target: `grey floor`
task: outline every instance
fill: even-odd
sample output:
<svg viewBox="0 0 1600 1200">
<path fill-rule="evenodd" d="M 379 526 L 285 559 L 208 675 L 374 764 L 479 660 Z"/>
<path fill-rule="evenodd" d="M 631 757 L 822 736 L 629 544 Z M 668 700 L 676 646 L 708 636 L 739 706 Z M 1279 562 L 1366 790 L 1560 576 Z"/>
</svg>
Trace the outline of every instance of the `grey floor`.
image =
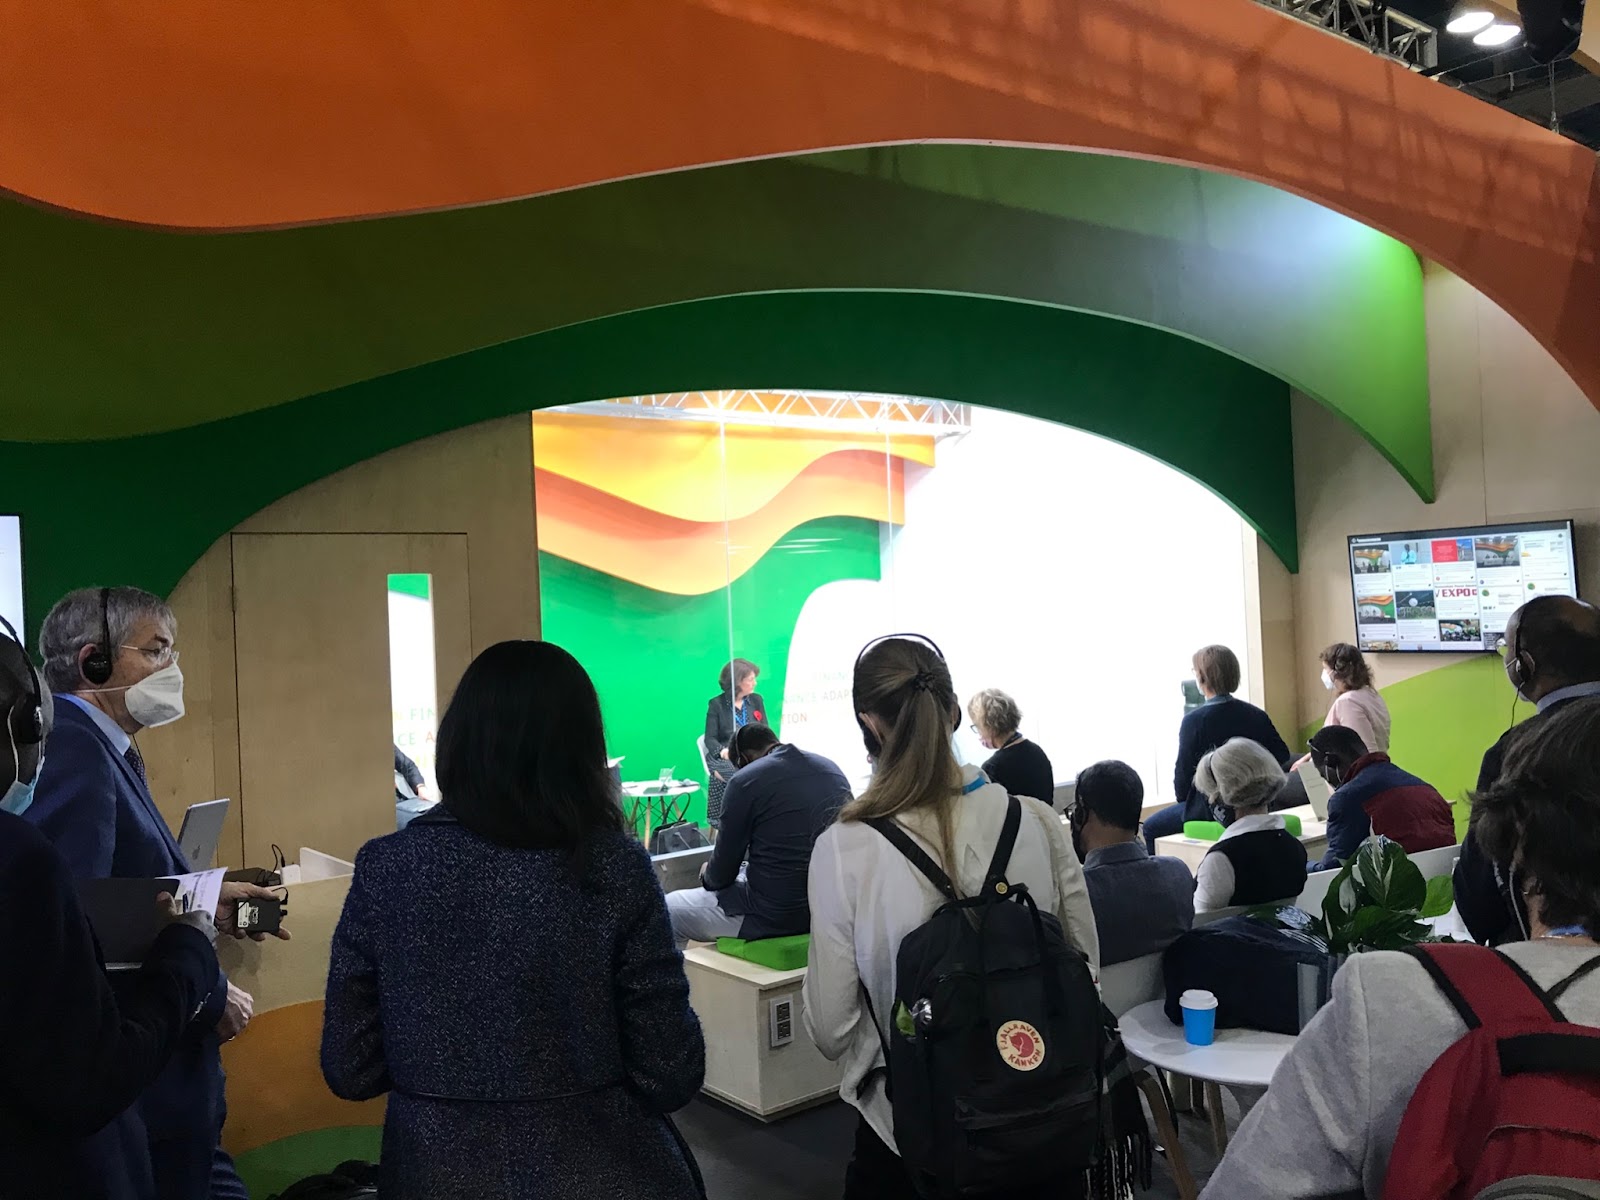
<svg viewBox="0 0 1600 1200">
<path fill-rule="evenodd" d="M 674 1117 L 693 1148 L 704 1175 L 710 1200 L 838 1200 L 844 1169 L 852 1145 L 857 1114 L 840 1101 L 766 1125 L 708 1099 L 701 1097 Z M 1216 1162 L 1208 1124 L 1198 1115 L 1179 1116 L 1180 1133 L 1191 1170 L 1202 1187 Z M 1164 1161 L 1158 1154 L 1151 1191 L 1136 1195 L 1175 1199 L 1178 1194 Z M 1224 1102 L 1230 1129 L 1236 1128 L 1239 1114 L 1230 1097 Z"/>
</svg>

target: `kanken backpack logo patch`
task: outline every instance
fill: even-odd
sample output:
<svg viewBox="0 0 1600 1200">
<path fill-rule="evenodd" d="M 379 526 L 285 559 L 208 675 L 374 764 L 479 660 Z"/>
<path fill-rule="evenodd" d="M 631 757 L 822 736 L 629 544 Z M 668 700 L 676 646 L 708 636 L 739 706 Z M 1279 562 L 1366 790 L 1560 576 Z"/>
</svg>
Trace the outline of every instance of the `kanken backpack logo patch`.
<svg viewBox="0 0 1600 1200">
<path fill-rule="evenodd" d="M 997 1043 L 1002 1058 L 1008 1066 L 1021 1071 L 1030 1071 L 1036 1068 L 1043 1062 L 1046 1048 L 1043 1038 L 1033 1026 L 1024 1021 L 1012 1020 L 1002 1025 L 997 1034 Z"/>
</svg>

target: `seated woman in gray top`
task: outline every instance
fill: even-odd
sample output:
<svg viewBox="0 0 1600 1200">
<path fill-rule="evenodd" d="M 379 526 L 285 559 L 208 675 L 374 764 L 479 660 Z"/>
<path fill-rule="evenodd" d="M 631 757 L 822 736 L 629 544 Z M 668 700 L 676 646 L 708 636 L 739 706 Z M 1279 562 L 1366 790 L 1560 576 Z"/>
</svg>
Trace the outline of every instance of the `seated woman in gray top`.
<svg viewBox="0 0 1600 1200">
<path fill-rule="evenodd" d="M 1151 856 L 1138 835 L 1145 788 L 1138 774 L 1126 763 L 1110 760 L 1094 764 L 1078 774 L 1070 822 L 1075 846 L 1084 864 L 1084 875 L 1099 935 L 1102 967 L 1162 951 L 1191 928 L 1194 916 L 1195 879 L 1186 863 L 1176 858 Z"/>
<path fill-rule="evenodd" d="M 439 729 L 437 777 L 444 800 L 404 829 L 363 846 L 332 946 L 321 1052 L 322 1073 L 334 1094 L 353 1101 L 387 1094 L 380 1186 L 385 1200 L 477 1200 L 489 1196 L 578 1198 L 632 1196 L 687 1200 L 704 1195 L 692 1160 L 666 1114 L 688 1103 L 704 1080 L 704 1043 L 651 859 L 625 826 L 609 777 L 600 708 L 591 679 L 571 655 L 548 642 L 505 642 L 486 649 L 465 672 Z"/>
<path fill-rule="evenodd" d="M 1350 1195 L 1381 1197 L 1403 1115 L 1424 1074 L 1466 1031 L 1466 1024 L 1420 962 L 1407 953 L 1375 952 L 1352 956 L 1335 977 L 1333 1000 L 1308 1025 L 1276 1072 L 1266 1096 L 1246 1117 L 1201 1200 L 1291 1200 Z M 1569 1022 L 1600 1027 L 1600 946 L 1594 937 L 1600 930 L 1600 700 L 1577 701 L 1534 729 L 1524 725 L 1513 737 L 1500 780 L 1475 797 L 1471 827 L 1497 861 L 1518 862 L 1517 882 L 1528 901 L 1531 940 L 1504 946 L 1501 951 L 1548 994 Z"/>
<path fill-rule="evenodd" d="M 1193 779 L 1197 790 L 1210 799 L 1217 817 L 1226 827 L 1221 839 L 1205 855 L 1198 870 L 1195 912 L 1201 913 L 1231 906 L 1259 904 L 1295 898 L 1304 889 L 1307 859 L 1305 847 L 1287 831 L 1282 815 L 1267 811 L 1284 779 L 1277 756 L 1248 738 L 1233 738 L 1201 759 Z"/>
</svg>

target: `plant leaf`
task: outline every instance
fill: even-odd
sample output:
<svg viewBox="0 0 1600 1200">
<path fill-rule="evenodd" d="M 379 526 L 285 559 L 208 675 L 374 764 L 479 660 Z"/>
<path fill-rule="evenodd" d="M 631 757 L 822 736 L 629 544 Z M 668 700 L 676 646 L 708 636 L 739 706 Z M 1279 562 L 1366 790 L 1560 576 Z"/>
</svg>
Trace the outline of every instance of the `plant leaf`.
<svg viewBox="0 0 1600 1200">
<path fill-rule="evenodd" d="M 1347 953 L 1350 946 L 1348 930 L 1353 913 L 1359 905 L 1354 895 L 1347 896 L 1346 884 L 1352 879 L 1355 868 L 1355 858 L 1344 864 L 1330 885 L 1323 904 L 1323 930 L 1333 953 Z"/>
<path fill-rule="evenodd" d="M 1411 862 L 1399 844 L 1382 836 L 1374 836 L 1365 841 L 1356 856 L 1356 875 L 1371 903 L 1392 911 L 1414 914 L 1421 910 L 1426 898 L 1426 885 L 1419 868 Z"/>
<path fill-rule="evenodd" d="M 1367 906 L 1357 911 L 1351 923 L 1350 940 L 1353 949 L 1370 950 L 1398 949 L 1416 940 L 1416 935 L 1408 936 L 1413 929 L 1420 928 L 1426 933 L 1427 926 L 1417 926 L 1410 913 L 1399 913 L 1377 906 Z"/>
<path fill-rule="evenodd" d="M 1424 918 L 1433 918 L 1445 915 L 1454 905 L 1453 878 L 1449 875 L 1441 875 L 1426 881 L 1426 898 L 1419 915 Z"/>
</svg>

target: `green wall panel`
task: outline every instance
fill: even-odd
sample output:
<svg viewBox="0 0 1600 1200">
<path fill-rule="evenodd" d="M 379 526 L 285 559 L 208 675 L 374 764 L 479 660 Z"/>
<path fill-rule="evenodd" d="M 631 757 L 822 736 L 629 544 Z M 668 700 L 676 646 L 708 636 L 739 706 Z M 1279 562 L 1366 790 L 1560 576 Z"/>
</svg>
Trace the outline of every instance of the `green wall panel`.
<svg viewBox="0 0 1600 1200">
<path fill-rule="evenodd" d="M 1001 297 L 1113 316 L 1201 341 L 1282 378 L 1344 415 L 1388 456 L 1425 499 L 1433 495 L 1420 265 L 1405 246 L 1317 205 L 1250 181 L 1169 165 L 1076 153 L 996 147 L 918 146 L 739 164 L 639 179 L 506 204 L 310 228 L 203 236 L 99 225 L 0 200 L 0 236 L 8 250 L 0 287 L 0 428 L 9 439 L 89 439 L 180 427 L 279 404 L 575 322 L 694 299 L 795 289 L 890 289 Z"/>
<path fill-rule="evenodd" d="M 802 292 L 728 298 L 659 308 L 567 327 L 223 421 L 138 438 L 73 444 L 0 443 L 0 511 L 22 513 L 28 613 L 34 627 L 51 604 L 70 587 L 125 581 L 166 594 L 213 541 L 277 498 L 358 461 L 423 437 L 518 411 L 635 393 L 756 385 L 904 393 L 995 406 L 1063 422 L 1138 448 L 1209 486 L 1251 523 L 1292 571 L 1298 565 L 1287 385 L 1229 355 L 1139 325 L 1045 306 L 938 294 Z M 1041 546 L 1050 546 L 1055 530 L 1040 527 Z"/>
<path fill-rule="evenodd" d="M 758 689 L 768 704 L 768 723 L 780 729 L 789 646 L 804 602 L 819 586 L 842 579 L 880 579 L 879 523 L 859 518 L 827 517 L 805 522 L 788 533 L 729 588 L 691 597 L 655 591 L 546 553 L 540 555 L 542 634 L 574 654 L 588 669 L 601 696 L 610 754 L 628 756 L 621 770 L 625 779 L 650 780 L 663 769 L 674 768 L 677 777 L 707 781 L 693 741 L 703 728 L 707 701 L 718 692 L 718 674 L 732 653 L 756 662 L 761 669 Z M 690 803 L 689 818 L 704 824 L 706 794 L 702 790 Z"/>
</svg>

